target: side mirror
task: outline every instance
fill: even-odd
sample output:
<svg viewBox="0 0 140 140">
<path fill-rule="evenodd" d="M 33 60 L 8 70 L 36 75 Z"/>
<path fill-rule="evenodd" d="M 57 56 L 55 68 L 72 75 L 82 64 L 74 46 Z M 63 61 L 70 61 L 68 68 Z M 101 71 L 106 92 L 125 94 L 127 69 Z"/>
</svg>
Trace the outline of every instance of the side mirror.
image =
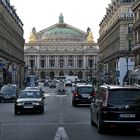
<svg viewBox="0 0 140 140">
<path fill-rule="evenodd" d="M 96 102 L 97 104 L 102 105 L 103 104 L 103 100 L 98 100 L 97 98 Z"/>
<path fill-rule="evenodd" d="M 91 101 L 91 103 L 95 102 L 95 98 L 92 98 Z"/>
</svg>

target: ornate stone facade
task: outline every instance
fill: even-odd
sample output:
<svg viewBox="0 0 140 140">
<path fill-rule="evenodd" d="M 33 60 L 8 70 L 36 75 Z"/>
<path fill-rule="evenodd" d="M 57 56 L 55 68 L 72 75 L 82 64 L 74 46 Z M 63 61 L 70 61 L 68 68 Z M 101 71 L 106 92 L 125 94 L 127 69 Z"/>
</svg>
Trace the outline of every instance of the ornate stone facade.
<svg viewBox="0 0 140 140">
<path fill-rule="evenodd" d="M 134 61 L 133 54 L 131 51 L 132 45 L 134 41 L 133 36 L 133 19 L 134 15 L 131 9 L 131 5 L 133 4 L 133 0 L 112 0 L 112 2 L 109 6 L 106 11 L 106 15 L 100 23 L 100 32 L 99 30 L 100 36 L 98 41 L 99 45 L 99 66 L 100 72 L 99 72 L 101 79 L 101 80 L 105 80 L 107 82 L 117 84 L 122 84 L 125 80 L 125 76 L 127 75 L 128 71 L 133 69 L 134 65 Z"/>
<path fill-rule="evenodd" d="M 134 76 L 139 84 L 140 84 L 140 2 L 139 0 L 135 0 L 135 2 L 132 6 L 132 9 L 134 13 L 134 44 L 132 48 L 133 53 L 134 51 L 135 57 L 135 68 L 134 73 L 133 71 Z"/>
<path fill-rule="evenodd" d="M 10 2 L 6 0 L 0 0 L 0 85 L 10 83 L 17 84 L 18 87 L 22 87 L 24 83 L 24 77 L 20 75 L 24 75 L 24 48 L 23 29 L 23 25 L 21 21 L 17 15 L 15 10 L 13 6 L 11 6 Z"/>
<path fill-rule="evenodd" d="M 39 78 L 51 77 L 52 78 L 59 76 L 69 75 L 73 75 L 77 76 L 81 79 L 85 79 L 96 76 L 96 67 L 98 59 L 98 48 L 97 44 L 92 41 L 88 42 L 87 39 L 87 33 L 67 24 L 64 21 L 62 14 L 61 14 L 59 18 L 59 23 L 56 24 L 41 31 L 37 32 L 36 32 L 35 28 L 33 28 L 33 32 L 30 37 L 29 43 L 26 43 L 24 48 L 25 54 L 25 60 L 27 68 L 27 74 L 33 73 L 39 76 Z"/>
</svg>

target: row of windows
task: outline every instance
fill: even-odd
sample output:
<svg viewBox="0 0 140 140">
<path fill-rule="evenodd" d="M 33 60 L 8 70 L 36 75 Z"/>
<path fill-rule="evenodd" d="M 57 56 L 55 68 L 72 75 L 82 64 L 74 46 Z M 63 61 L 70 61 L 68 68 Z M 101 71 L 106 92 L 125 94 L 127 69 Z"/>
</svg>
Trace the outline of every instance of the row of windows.
<svg viewBox="0 0 140 140">
<path fill-rule="evenodd" d="M 95 65 L 93 60 L 88 60 L 88 64 L 87 67 L 89 68 L 93 68 Z M 49 67 L 52 68 L 56 67 L 56 65 L 55 60 L 50 60 L 49 63 Z M 70 68 L 73 68 L 74 66 L 74 61 L 73 60 L 69 60 L 68 62 L 68 66 L 66 67 Z M 64 68 L 65 66 L 65 61 L 63 60 L 59 60 L 59 64 L 58 64 L 60 68 Z M 35 60 L 30 60 L 29 62 L 29 66 L 30 68 L 34 68 L 35 66 Z M 45 68 L 46 66 L 46 60 L 41 60 L 40 62 L 40 66 L 41 68 Z M 77 62 L 77 66 L 78 68 L 82 68 L 83 66 L 83 60 L 78 60 Z"/>
<path fill-rule="evenodd" d="M 46 56 L 43 55 L 39 57 L 42 59 L 46 59 Z M 83 59 L 83 56 L 77 56 L 77 59 Z M 49 59 L 55 59 L 55 56 L 50 56 Z M 68 56 L 69 59 L 74 59 L 74 56 Z M 29 56 L 31 59 L 37 57 L 35 56 L 31 56 L 33 55 Z M 93 55 L 89 55 L 88 58 L 93 58 L 94 56 Z M 59 60 L 61 58 L 63 58 L 64 60 L 65 56 L 59 56 Z"/>
<path fill-rule="evenodd" d="M 140 30 L 136 30 L 138 31 L 135 31 L 135 43 L 139 43 L 140 41 Z"/>
</svg>

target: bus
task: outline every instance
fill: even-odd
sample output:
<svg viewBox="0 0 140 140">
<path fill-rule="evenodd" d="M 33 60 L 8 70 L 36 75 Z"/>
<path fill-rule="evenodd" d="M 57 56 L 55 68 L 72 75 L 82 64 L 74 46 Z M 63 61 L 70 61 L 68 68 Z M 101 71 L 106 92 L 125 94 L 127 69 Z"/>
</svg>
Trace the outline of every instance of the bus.
<svg viewBox="0 0 140 140">
<path fill-rule="evenodd" d="M 29 75 L 28 77 L 27 75 L 26 82 L 26 86 L 38 86 L 37 77 L 36 75 Z"/>
</svg>

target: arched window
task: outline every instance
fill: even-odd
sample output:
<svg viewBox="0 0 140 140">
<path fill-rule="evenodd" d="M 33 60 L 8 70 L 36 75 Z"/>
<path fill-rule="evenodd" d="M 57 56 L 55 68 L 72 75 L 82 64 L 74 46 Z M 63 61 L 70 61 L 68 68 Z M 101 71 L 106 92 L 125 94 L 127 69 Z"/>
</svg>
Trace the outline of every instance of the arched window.
<svg viewBox="0 0 140 140">
<path fill-rule="evenodd" d="M 59 74 L 59 76 L 64 76 L 64 72 L 62 71 L 60 71 Z"/>
<path fill-rule="evenodd" d="M 78 72 L 78 77 L 79 79 L 83 79 L 83 72 L 81 71 Z"/>
</svg>

